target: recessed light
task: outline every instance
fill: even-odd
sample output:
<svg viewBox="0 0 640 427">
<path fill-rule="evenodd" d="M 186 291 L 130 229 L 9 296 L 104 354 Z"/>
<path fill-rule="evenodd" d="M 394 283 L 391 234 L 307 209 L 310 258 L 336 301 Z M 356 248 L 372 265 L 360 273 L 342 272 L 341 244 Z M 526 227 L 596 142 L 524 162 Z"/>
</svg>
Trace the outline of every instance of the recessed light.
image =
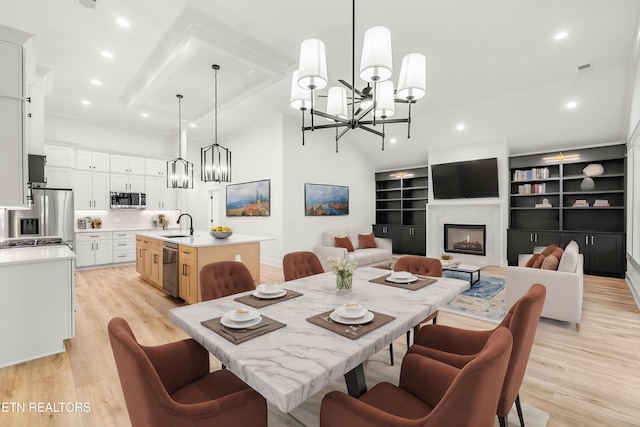
<svg viewBox="0 0 640 427">
<path fill-rule="evenodd" d="M 465 125 L 463 123 L 459 123 L 458 125 L 457 123 L 456 129 L 459 131 L 463 131 L 465 129 Z"/>
<path fill-rule="evenodd" d="M 90 83 L 96 86 L 100 86 L 101 85 L 101 81 L 97 79 L 92 79 L 91 78 Z"/>
<path fill-rule="evenodd" d="M 149 116 L 149 114 L 147 113 L 143 113 L 145 112 L 141 113 L 141 116 L 144 118 L 148 118 Z"/>
<path fill-rule="evenodd" d="M 570 101 L 566 103 L 565 106 L 568 109 L 573 109 L 577 107 L 578 103 L 575 101 Z"/>
<path fill-rule="evenodd" d="M 392 144 L 398 143 L 397 142 L 397 138 L 390 138 L 389 142 Z"/>
<path fill-rule="evenodd" d="M 120 17 L 116 19 L 116 23 L 120 26 L 122 27 L 129 28 L 130 26 L 130 25 L 129 21 L 124 18 Z"/>
<path fill-rule="evenodd" d="M 191 123 L 190 126 L 191 128 L 195 128 L 198 126 L 194 123 Z"/>
<path fill-rule="evenodd" d="M 554 36 L 554 40 L 561 40 L 567 38 L 568 34 L 569 33 L 565 31 L 561 31 Z"/>
<path fill-rule="evenodd" d="M 86 100 L 81 100 L 81 104 L 89 106 L 87 105 L 91 105 L 90 101 Z"/>
<path fill-rule="evenodd" d="M 101 55 L 105 58 L 109 59 L 113 59 L 113 54 L 111 52 L 103 50 L 102 52 L 101 50 Z"/>
</svg>

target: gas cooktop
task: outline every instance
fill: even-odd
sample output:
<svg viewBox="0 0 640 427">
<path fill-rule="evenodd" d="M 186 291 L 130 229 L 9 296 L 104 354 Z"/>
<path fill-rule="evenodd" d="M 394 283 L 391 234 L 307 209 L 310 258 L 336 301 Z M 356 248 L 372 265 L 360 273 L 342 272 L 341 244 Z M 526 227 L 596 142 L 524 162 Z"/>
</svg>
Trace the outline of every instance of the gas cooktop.
<svg viewBox="0 0 640 427">
<path fill-rule="evenodd" d="M 14 239 L 6 240 L 0 242 L 0 249 L 13 248 L 28 247 L 45 246 L 49 246 L 64 245 L 65 243 L 62 238 L 56 237 L 44 237 L 42 238 Z"/>
</svg>

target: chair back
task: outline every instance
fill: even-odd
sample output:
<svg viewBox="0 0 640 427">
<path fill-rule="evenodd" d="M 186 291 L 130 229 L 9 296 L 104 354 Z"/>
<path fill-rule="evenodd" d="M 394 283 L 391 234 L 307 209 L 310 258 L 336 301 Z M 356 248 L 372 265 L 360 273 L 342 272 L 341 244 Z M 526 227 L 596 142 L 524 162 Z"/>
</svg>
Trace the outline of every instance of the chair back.
<svg viewBox="0 0 640 427">
<path fill-rule="evenodd" d="M 283 259 L 283 268 L 285 281 L 293 280 L 325 272 L 324 269 L 319 259 L 315 253 L 308 251 L 300 251 L 286 254 Z"/>
<path fill-rule="evenodd" d="M 137 341 L 127 322 L 123 318 L 116 317 L 111 320 L 108 325 L 109 336 L 119 377 L 132 426 L 155 425 L 162 425 L 162 414 L 166 414 L 166 408 L 171 407 L 174 403 L 164 386 L 158 374 L 146 353 Z"/>
<path fill-rule="evenodd" d="M 519 392 L 526 369 L 545 299 L 547 289 L 541 284 L 534 284 L 529 289 L 510 309 L 499 326 L 507 327 L 511 332 L 513 337 L 513 347 L 510 360 L 496 413 L 500 416 L 507 416 Z"/>
<path fill-rule="evenodd" d="M 406 255 L 400 257 L 396 262 L 394 266 L 394 271 L 406 271 L 413 274 L 436 277 L 442 277 L 442 264 L 438 259 L 414 255 Z"/>
<path fill-rule="evenodd" d="M 495 408 L 499 398 L 501 388 L 505 375 L 512 346 L 512 340 L 511 333 L 505 328 L 498 328 L 489 338 L 483 350 L 471 361 L 459 371 L 438 402 L 425 402 L 434 409 L 427 417 L 427 422 L 424 426 L 450 426 L 463 427 L 494 426 Z M 442 364 L 443 368 L 457 371 L 457 368 Z M 405 357 L 425 357 L 410 354 Z M 438 385 L 423 385 L 426 387 Z M 401 388 L 403 380 L 401 376 Z"/>
<path fill-rule="evenodd" d="M 206 301 L 219 298 L 238 293 L 255 289 L 255 284 L 251 275 L 247 267 L 240 262 L 232 261 L 221 261 L 208 264 L 203 267 L 200 272 L 200 279 L 201 301 Z"/>
</svg>

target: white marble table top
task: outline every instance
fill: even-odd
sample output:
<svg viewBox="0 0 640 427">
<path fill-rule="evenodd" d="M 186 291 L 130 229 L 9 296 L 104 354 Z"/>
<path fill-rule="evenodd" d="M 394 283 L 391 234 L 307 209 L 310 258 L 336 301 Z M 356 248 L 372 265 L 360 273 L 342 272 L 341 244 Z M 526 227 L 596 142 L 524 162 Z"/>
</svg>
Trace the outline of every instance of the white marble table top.
<svg viewBox="0 0 640 427">
<path fill-rule="evenodd" d="M 235 345 L 202 325 L 201 321 L 221 316 L 228 311 L 247 306 L 235 301 L 240 294 L 170 310 L 169 319 L 213 354 L 231 371 L 284 412 L 289 412 L 332 381 L 356 367 L 424 319 L 457 294 L 470 287 L 468 281 L 440 277 L 436 283 L 416 291 L 372 283 L 368 280 L 384 275 L 387 270 L 370 267 L 358 268 L 354 275 L 352 293 L 345 296 L 336 294 L 334 273 L 329 272 L 287 282 L 285 288 L 302 292 L 303 296 L 277 303 L 259 310 L 261 314 L 285 323 L 286 327 Z M 369 309 L 396 317 L 393 321 L 355 340 L 348 339 L 306 321 L 308 317 L 333 309 L 349 301 L 356 302 Z"/>
</svg>

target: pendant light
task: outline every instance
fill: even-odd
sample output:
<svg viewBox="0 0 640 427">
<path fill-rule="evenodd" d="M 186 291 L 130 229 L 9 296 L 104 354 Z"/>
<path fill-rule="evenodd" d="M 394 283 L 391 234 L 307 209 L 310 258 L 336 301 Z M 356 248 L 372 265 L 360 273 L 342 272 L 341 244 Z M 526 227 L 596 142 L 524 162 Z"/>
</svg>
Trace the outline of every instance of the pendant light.
<svg viewBox="0 0 640 427">
<path fill-rule="evenodd" d="M 167 187 L 172 188 L 193 189 L 193 164 L 182 157 L 184 152 L 186 154 L 186 129 L 183 135 L 181 123 L 181 101 L 183 96 L 179 94 L 177 95 L 179 107 L 179 134 L 178 138 L 179 146 L 179 154 L 178 158 L 167 162 Z"/>
<path fill-rule="evenodd" d="M 218 132 L 217 115 L 218 94 L 217 85 L 217 73 L 221 66 L 213 64 L 212 68 L 214 71 L 214 86 L 215 90 L 214 95 L 214 143 L 209 146 L 201 148 L 201 180 L 205 182 L 231 182 L 231 152 L 226 148 L 218 144 L 218 140 L 217 136 Z"/>
</svg>

